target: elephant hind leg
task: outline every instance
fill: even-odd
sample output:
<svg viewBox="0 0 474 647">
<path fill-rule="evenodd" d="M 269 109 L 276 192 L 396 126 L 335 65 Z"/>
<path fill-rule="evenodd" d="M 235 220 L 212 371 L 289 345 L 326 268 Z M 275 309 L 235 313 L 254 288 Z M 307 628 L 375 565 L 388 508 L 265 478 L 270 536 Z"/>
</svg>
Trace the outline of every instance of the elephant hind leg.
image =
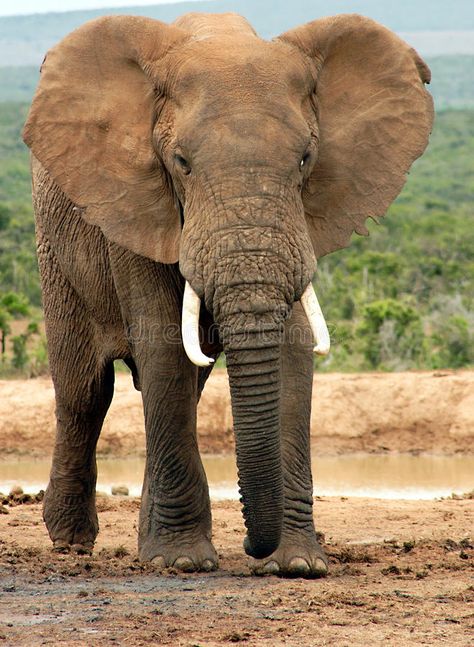
<svg viewBox="0 0 474 647">
<path fill-rule="evenodd" d="M 97 474 L 95 451 L 102 425 L 113 396 L 114 374 L 113 362 L 104 350 L 106 335 L 101 336 L 76 293 L 67 280 L 56 270 L 56 266 L 48 265 L 48 275 L 43 276 L 43 286 L 54 285 L 54 291 L 44 288 L 43 295 L 50 367 L 56 395 L 56 438 L 49 484 L 44 497 L 43 515 L 49 534 L 57 550 L 68 550 L 72 546 L 79 552 L 90 552 L 98 532 L 98 522 L 95 503 L 95 490 Z"/>
<path fill-rule="evenodd" d="M 43 510 L 43 517 L 56 550 L 63 552 L 71 548 L 77 552 L 91 552 L 99 529 L 95 501 L 95 490 L 97 477 L 96 456 L 96 446 L 104 418 L 112 399 L 114 379 L 114 371 L 112 362 L 96 367 L 86 375 L 80 361 L 76 367 L 77 373 L 75 377 L 69 376 L 64 381 L 59 378 L 61 371 L 57 371 L 55 380 L 57 428 L 55 446 L 49 484 L 45 494 Z"/>
<path fill-rule="evenodd" d="M 123 360 L 127 367 L 128 367 L 132 374 L 133 381 L 134 387 L 137 391 L 141 391 L 141 386 L 137 367 L 133 358 L 131 357 L 125 357 Z"/>
<path fill-rule="evenodd" d="M 97 477 L 96 458 L 96 446 L 102 425 L 113 395 L 114 371 L 112 361 L 102 366 L 88 367 L 89 373 L 85 372 L 83 362 L 78 358 L 75 375 L 64 376 L 64 368 L 55 367 L 56 412 L 57 421 L 56 440 L 49 484 L 44 497 L 43 517 L 56 550 L 65 551 L 72 547 L 78 552 L 91 552 L 98 532 L 98 521 L 95 503 L 95 489 Z"/>
</svg>

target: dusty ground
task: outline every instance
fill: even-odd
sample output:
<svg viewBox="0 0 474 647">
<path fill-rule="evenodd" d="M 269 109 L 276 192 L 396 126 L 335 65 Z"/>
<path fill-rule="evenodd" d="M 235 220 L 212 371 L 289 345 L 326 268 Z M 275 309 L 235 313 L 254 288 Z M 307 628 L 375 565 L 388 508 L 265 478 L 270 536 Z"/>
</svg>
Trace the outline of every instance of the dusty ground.
<svg viewBox="0 0 474 647">
<path fill-rule="evenodd" d="M 220 570 L 213 574 L 178 575 L 172 571 L 161 575 L 136 560 L 136 526 L 139 503 L 136 499 L 100 498 L 99 503 L 101 531 L 94 556 L 54 555 L 50 548 L 39 505 L 21 505 L 0 516 L 0 645 L 137 645 L 210 646 L 237 643 L 273 647 L 281 645 L 308 646 L 428 645 L 471 646 L 474 633 L 474 546 L 469 535 L 473 528 L 473 501 L 468 499 L 421 502 L 323 498 L 315 501 L 315 514 L 331 559 L 330 576 L 323 580 L 304 581 L 249 577 L 242 548 L 243 527 L 237 503 L 223 502 L 214 505 L 214 541 L 220 557 Z"/>
<path fill-rule="evenodd" d="M 312 428 L 313 440 L 320 454 L 365 451 L 373 452 L 396 451 L 448 453 L 474 451 L 474 371 L 440 371 L 382 374 L 314 374 Z M 49 377 L 31 380 L 0 380 L 0 437 L 2 441 L 2 458 L 6 453 L 33 455 L 51 455 L 54 439 L 54 395 Z M 104 426 L 98 449 L 101 455 L 126 456 L 145 453 L 141 395 L 134 390 L 129 374 L 119 373 L 116 378 L 115 396 Z M 210 453 L 233 450 L 233 440 L 229 390 L 225 371 L 216 369 L 205 387 L 198 413 L 198 433 L 201 450 Z"/>
<path fill-rule="evenodd" d="M 128 645 L 216 646 L 240 643 L 251 646 L 340 647 L 443 645 L 450 647 L 473 645 L 474 628 L 474 500 L 467 497 L 433 501 L 390 501 L 350 498 L 316 498 L 315 517 L 332 564 L 327 579 L 310 581 L 250 577 L 242 547 L 244 529 L 237 502 L 214 503 L 214 542 L 220 556 L 220 570 L 211 574 L 180 575 L 171 571 L 161 574 L 138 562 L 136 549 L 139 500 L 123 497 L 100 497 L 98 503 L 101 528 L 94 556 L 54 555 L 41 516 L 41 504 L 6 505 L 0 515 L 0 645 L 60 645 L 87 646 Z M 408 451 L 412 452 L 465 453 L 474 451 L 474 372 L 445 372 L 386 375 L 316 375 L 313 426 L 315 450 L 321 453 Z M 0 382 L 0 434 L 3 457 L 50 454 L 54 435 L 53 394 L 48 379 Z M 140 395 L 134 392 L 128 375 L 117 378 L 116 397 L 100 443 L 101 454 L 119 456 L 144 452 Z M 225 373 L 214 373 L 200 405 L 199 434 L 201 449 L 216 452 L 232 448 L 231 419 Z"/>
</svg>

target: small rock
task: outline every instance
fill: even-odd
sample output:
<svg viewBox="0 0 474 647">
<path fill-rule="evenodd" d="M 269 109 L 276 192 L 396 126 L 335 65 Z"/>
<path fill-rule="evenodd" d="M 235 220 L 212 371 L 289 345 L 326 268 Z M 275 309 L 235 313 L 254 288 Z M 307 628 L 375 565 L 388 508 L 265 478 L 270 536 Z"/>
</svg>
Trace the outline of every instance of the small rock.
<svg viewBox="0 0 474 647">
<path fill-rule="evenodd" d="M 244 634 L 241 634 L 237 632 L 235 632 L 225 637 L 225 640 L 229 642 L 235 643 L 243 641 L 246 641 L 249 635 L 248 633 Z"/>
<path fill-rule="evenodd" d="M 111 491 L 112 495 L 117 496 L 129 496 L 129 488 L 123 485 L 119 486 L 112 486 Z"/>
<path fill-rule="evenodd" d="M 393 564 L 381 570 L 381 571 L 383 575 L 400 575 L 401 571 L 398 566 L 397 566 Z"/>
<path fill-rule="evenodd" d="M 19 496 L 23 494 L 24 492 L 22 487 L 20 486 L 14 486 L 10 491 L 9 496 L 12 497 Z"/>
<path fill-rule="evenodd" d="M 3 515 L 9 514 L 9 510 L 7 508 L 0 504 L 0 514 L 5 514 Z"/>
</svg>

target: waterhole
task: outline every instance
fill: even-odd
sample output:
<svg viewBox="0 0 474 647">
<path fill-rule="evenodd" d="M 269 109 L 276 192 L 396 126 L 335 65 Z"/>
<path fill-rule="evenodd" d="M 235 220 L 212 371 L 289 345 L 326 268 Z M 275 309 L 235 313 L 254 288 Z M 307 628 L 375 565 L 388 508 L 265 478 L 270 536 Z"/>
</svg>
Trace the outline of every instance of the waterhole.
<svg viewBox="0 0 474 647">
<path fill-rule="evenodd" d="M 312 466 L 315 496 L 354 496 L 384 498 L 427 499 L 471 491 L 474 487 L 474 456 L 447 456 L 395 454 L 380 455 L 364 454 L 347 454 L 349 455 L 314 457 Z M 131 496 L 140 496 L 144 467 L 144 459 L 103 459 L 98 461 L 98 490 L 110 494 L 112 486 L 126 485 Z M 12 487 L 20 485 L 25 492 L 33 493 L 46 487 L 50 466 L 50 460 L 18 461 L 0 462 L 0 492 L 8 493 Z M 206 456 L 203 460 L 210 488 L 211 498 L 217 500 L 238 498 L 237 474 L 234 456 Z"/>
</svg>

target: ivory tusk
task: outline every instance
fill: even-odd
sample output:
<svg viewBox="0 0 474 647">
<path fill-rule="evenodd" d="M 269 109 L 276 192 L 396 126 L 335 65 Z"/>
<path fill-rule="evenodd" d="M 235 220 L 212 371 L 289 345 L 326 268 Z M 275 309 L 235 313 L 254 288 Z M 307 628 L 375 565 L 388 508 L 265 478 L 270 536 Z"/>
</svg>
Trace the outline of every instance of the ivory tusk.
<svg viewBox="0 0 474 647">
<path fill-rule="evenodd" d="M 312 284 L 310 281 L 301 298 L 301 303 L 308 319 L 316 344 L 313 350 L 317 355 L 328 355 L 330 348 L 330 338 L 326 323 L 320 306 Z"/>
<path fill-rule="evenodd" d="M 201 351 L 199 337 L 199 327 L 200 299 L 187 280 L 186 282 L 183 299 L 182 314 L 182 338 L 185 351 L 191 362 L 200 367 L 206 367 L 214 363 L 214 359 L 208 357 Z"/>
</svg>

